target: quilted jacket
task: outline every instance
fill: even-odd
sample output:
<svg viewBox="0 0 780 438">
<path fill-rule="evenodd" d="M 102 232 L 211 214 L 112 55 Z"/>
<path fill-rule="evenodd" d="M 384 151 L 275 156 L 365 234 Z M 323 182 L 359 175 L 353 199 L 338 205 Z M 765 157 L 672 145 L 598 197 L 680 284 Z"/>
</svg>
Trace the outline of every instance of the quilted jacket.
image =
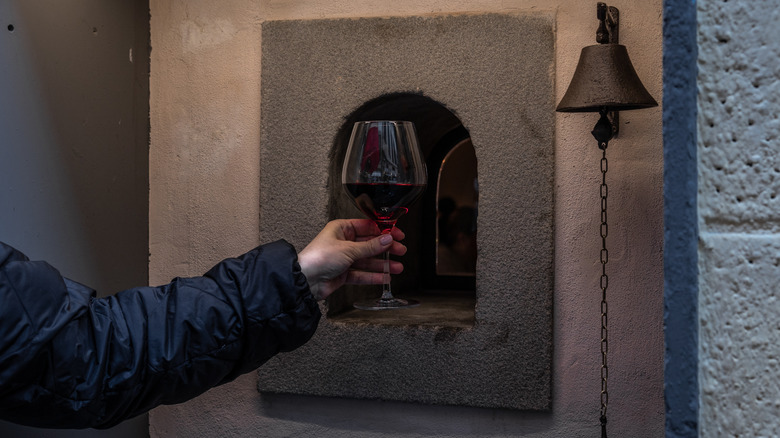
<svg viewBox="0 0 780 438">
<path fill-rule="evenodd" d="M 282 240 L 255 249 L 239 257 L 222 261 L 201 277 L 178 278 L 163 286 L 133 288 L 99 299 L 92 289 L 61 276 L 57 270 L 45 262 L 32 261 L 15 249 L 0 242 L 0 419 L 38 427 L 63 428 L 108 428 L 159 405 L 183 402 L 258 367 L 277 353 L 292 350 L 308 341 L 313 334 L 320 318 L 320 310 L 299 267 L 295 250 Z"/>
</svg>

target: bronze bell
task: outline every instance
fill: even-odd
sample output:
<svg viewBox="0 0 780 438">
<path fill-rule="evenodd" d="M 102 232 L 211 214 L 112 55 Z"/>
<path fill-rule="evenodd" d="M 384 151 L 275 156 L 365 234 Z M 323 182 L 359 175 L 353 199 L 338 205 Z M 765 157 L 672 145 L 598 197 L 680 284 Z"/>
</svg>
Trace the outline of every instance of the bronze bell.
<svg viewBox="0 0 780 438">
<path fill-rule="evenodd" d="M 598 29 L 596 33 L 598 45 L 583 47 L 572 81 L 556 109 L 559 112 L 599 112 L 601 117 L 592 133 L 599 143 L 600 149 L 606 149 L 608 141 L 618 132 L 618 120 L 617 111 L 654 107 L 658 105 L 654 98 L 648 92 L 637 75 L 628 55 L 625 46 L 618 44 L 618 33 L 619 13 L 618 9 L 599 2 L 597 6 Z"/>
<path fill-rule="evenodd" d="M 609 111 L 639 109 L 653 107 L 658 105 L 643 85 L 636 72 L 630 60 L 625 46 L 618 44 L 598 44 L 583 48 L 572 80 L 556 111 L 563 112 L 599 112 L 605 108 Z"/>
</svg>

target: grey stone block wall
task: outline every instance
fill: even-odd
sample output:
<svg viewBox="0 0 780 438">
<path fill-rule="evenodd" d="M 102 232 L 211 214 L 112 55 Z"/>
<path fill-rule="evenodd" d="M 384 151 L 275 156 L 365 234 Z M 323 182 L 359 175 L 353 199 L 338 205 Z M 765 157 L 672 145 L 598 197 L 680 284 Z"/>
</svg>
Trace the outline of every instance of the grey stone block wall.
<svg viewBox="0 0 780 438">
<path fill-rule="evenodd" d="M 778 436 L 777 414 L 780 410 L 780 384 L 777 378 L 780 371 L 780 303 L 778 299 L 778 281 L 780 277 L 780 165 L 780 120 L 777 115 L 780 104 L 780 32 L 777 1 L 720 1 L 698 1 L 699 87 L 699 211 L 701 232 L 699 255 L 700 283 L 699 306 L 700 328 L 699 366 L 700 394 L 700 436 Z"/>
<path fill-rule="evenodd" d="M 349 324 L 325 318 L 311 342 L 292 353 L 277 356 L 259 370 L 259 391 L 458 405 L 543 410 L 551 407 L 553 255 L 554 90 L 554 17 L 548 13 L 470 15 L 265 22 L 262 33 L 261 184 L 261 239 L 285 238 L 301 249 L 328 220 L 328 171 L 334 139 L 349 115 L 366 102 L 389 93 L 419 93 L 450 109 L 470 133 L 477 154 L 480 189 L 476 306 L 474 327 L 462 328 L 410 325 Z"/>
<path fill-rule="evenodd" d="M 778 281 L 780 277 L 780 240 L 777 236 L 751 235 L 728 233 L 703 233 L 701 237 L 701 271 L 702 287 L 700 301 L 701 327 L 700 372 L 702 408 L 701 436 L 731 436 L 743 431 L 750 431 L 750 436 L 776 436 L 778 432 L 777 415 L 780 410 L 780 385 L 777 380 L 780 375 L 780 299 L 778 295 Z"/>
</svg>

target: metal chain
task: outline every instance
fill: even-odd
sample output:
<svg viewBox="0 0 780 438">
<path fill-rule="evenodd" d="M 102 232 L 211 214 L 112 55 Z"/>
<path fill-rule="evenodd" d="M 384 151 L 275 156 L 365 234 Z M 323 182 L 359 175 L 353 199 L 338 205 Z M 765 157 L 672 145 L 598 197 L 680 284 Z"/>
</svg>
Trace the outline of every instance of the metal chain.
<svg viewBox="0 0 780 438">
<path fill-rule="evenodd" d="M 608 339 L 607 320 L 608 310 L 607 299 L 608 277 L 607 273 L 608 253 L 606 241 L 608 235 L 607 208 L 608 189 L 606 178 L 608 167 L 608 162 L 606 156 L 606 142 L 600 147 L 603 151 L 601 162 L 602 182 L 600 187 L 601 207 L 601 224 L 600 229 L 602 241 L 602 247 L 600 256 L 600 260 L 602 265 L 602 274 L 600 280 L 600 285 L 602 293 L 601 302 L 601 355 L 602 359 L 601 368 L 601 406 L 600 410 L 602 427 L 605 435 L 607 408 L 609 398 L 608 393 L 608 364 L 607 360 L 608 348 Z"/>
</svg>

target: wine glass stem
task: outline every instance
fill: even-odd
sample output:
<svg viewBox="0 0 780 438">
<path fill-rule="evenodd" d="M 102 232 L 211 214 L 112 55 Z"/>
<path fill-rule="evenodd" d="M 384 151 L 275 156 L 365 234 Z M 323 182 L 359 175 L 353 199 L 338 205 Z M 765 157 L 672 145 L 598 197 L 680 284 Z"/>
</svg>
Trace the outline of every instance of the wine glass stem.
<svg viewBox="0 0 780 438">
<path fill-rule="evenodd" d="M 391 290 L 390 280 L 389 265 L 390 257 L 389 250 L 384 252 L 384 275 L 383 290 L 381 298 L 382 301 L 388 301 L 393 300 L 393 296 Z"/>
<path fill-rule="evenodd" d="M 391 290 L 390 279 L 390 272 L 389 268 L 390 262 L 390 254 L 389 249 L 383 253 L 384 264 L 383 269 L 383 292 L 380 301 L 390 301 L 394 300 Z M 394 221 L 376 221 L 381 234 L 390 234 L 394 226 Z"/>
</svg>

